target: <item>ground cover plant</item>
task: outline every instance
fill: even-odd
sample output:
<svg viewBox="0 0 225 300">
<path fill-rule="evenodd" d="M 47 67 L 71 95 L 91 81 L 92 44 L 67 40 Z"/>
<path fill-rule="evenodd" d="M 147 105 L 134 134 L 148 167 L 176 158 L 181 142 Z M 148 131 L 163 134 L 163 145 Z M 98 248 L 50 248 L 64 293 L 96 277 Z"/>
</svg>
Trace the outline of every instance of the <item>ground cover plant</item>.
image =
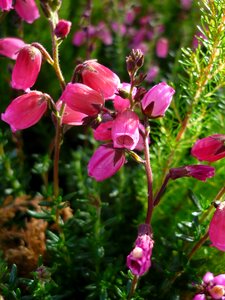
<svg viewBox="0 0 225 300">
<path fill-rule="evenodd" d="M 1 171 L 0 224 L 0 298 L 5 299 L 144 299 L 225 299 L 225 237 L 224 172 L 225 144 L 224 95 L 225 43 L 224 39 L 225 15 L 225 1 L 191 0 L 139 1 L 100 1 L 40 0 L 6 0 L 0 2 L 1 101 L 0 164 Z"/>
</svg>

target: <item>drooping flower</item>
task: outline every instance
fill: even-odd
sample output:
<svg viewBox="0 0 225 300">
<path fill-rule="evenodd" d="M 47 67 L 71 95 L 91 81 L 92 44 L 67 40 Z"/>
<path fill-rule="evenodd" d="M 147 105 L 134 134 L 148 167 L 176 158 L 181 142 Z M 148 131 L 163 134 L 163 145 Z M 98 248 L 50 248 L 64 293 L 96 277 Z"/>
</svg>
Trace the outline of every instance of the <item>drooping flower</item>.
<svg viewBox="0 0 225 300">
<path fill-rule="evenodd" d="M 210 178 L 214 176 L 215 174 L 215 168 L 210 166 L 204 165 L 188 165 L 190 166 L 185 166 L 177 168 L 171 168 L 169 172 L 170 174 L 170 178 L 173 179 L 177 179 L 183 177 L 193 177 L 197 179 L 202 181 L 206 181 L 207 178 Z"/>
<path fill-rule="evenodd" d="M 213 162 L 225 157 L 225 135 L 221 134 L 215 134 L 210 136 L 200 139 L 196 142 L 192 148 L 191 152 L 192 156 L 196 157 L 198 160 L 203 161 Z"/>
<path fill-rule="evenodd" d="M 123 150 L 118 149 L 114 149 L 111 144 L 107 144 L 101 146 L 95 151 L 88 164 L 88 175 L 92 177 L 97 181 L 102 181 L 114 175 L 125 163 L 125 155 L 123 151 Z"/>
<path fill-rule="evenodd" d="M 15 5 L 15 9 L 18 15 L 24 20 L 28 23 L 32 23 L 37 19 L 40 17 L 39 11 L 37 6 L 34 0 L 16 0 Z"/>
<path fill-rule="evenodd" d="M 120 82 L 120 80 L 118 76 L 109 69 L 106 67 L 100 64 L 95 60 L 89 60 L 84 62 L 81 66 L 79 66 L 83 82 L 85 84 L 98 92 L 103 95 L 104 98 L 107 99 L 113 96 L 119 86 Z"/>
<path fill-rule="evenodd" d="M 149 116 L 150 117 L 154 118 L 163 116 L 168 108 L 172 100 L 172 98 L 175 92 L 175 90 L 164 82 L 162 82 L 154 86 L 146 93 L 141 102 L 142 108 L 145 114 Z"/>
<path fill-rule="evenodd" d="M 99 141 L 104 141 L 111 140 L 112 138 L 111 132 L 113 123 L 113 120 L 109 120 L 111 121 L 103 122 L 94 130 L 94 138 Z"/>
<path fill-rule="evenodd" d="M 0 54 L 15 60 L 17 57 L 19 52 L 25 45 L 24 41 L 18 38 L 11 37 L 8 37 L 0 39 Z"/>
<path fill-rule="evenodd" d="M 12 9 L 12 0 L 0 0 L 0 9 L 3 11 L 10 11 L 8 10 Z"/>
<path fill-rule="evenodd" d="M 78 83 L 68 83 L 65 89 L 60 98 L 63 101 L 72 109 L 78 112 L 80 112 L 89 116 L 94 116 L 98 114 L 101 108 L 104 103 L 104 100 L 101 94 L 84 84 Z"/>
<path fill-rule="evenodd" d="M 41 118 L 47 109 L 47 101 L 48 95 L 42 93 L 38 91 L 32 91 L 16 98 L 15 98 L 7 108 L 5 112 L 1 114 L 1 119 L 10 125 L 11 129 L 13 132 L 24 129 L 28 128 L 37 123 Z"/>
<path fill-rule="evenodd" d="M 69 21 L 62 19 L 60 20 L 59 20 L 56 26 L 54 31 L 55 35 L 59 38 L 63 38 L 62 39 L 66 38 L 70 31 L 72 23 Z"/>
<path fill-rule="evenodd" d="M 224 297 L 225 293 L 225 287 L 221 285 L 216 285 L 214 286 L 208 290 L 210 295 L 213 299 L 221 299 L 223 295 Z"/>
<path fill-rule="evenodd" d="M 83 125 L 84 121 L 84 120 L 87 116 L 87 115 L 80 112 L 75 111 L 71 109 L 67 104 L 65 107 L 65 108 L 62 119 L 62 124 L 68 124 L 66 125 L 76 126 Z M 56 104 L 56 107 L 59 112 L 60 110 L 62 105 L 62 101 L 58 101 Z"/>
<path fill-rule="evenodd" d="M 113 123 L 112 130 L 112 134 L 113 144 L 115 148 L 124 148 L 132 150 L 135 148 L 139 140 L 139 119 L 137 115 L 137 114 L 132 111 L 128 110 L 119 113 Z"/>
<path fill-rule="evenodd" d="M 27 45 L 20 50 L 16 60 L 15 66 L 14 66 L 12 74 L 12 79 L 11 84 L 13 88 L 18 89 L 26 90 L 34 85 L 40 71 L 42 60 L 42 55 L 40 51 L 35 47 L 31 45 Z"/>
<path fill-rule="evenodd" d="M 156 55 L 160 58 L 166 58 L 168 54 L 168 52 L 169 44 L 168 39 L 164 38 L 160 38 L 157 42 L 156 47 Z"/>
<path fill-rule="evenodd" d="M 135 242 L 135 247 L 127 257 L 127 266 L 131 271 L 134 275 L 141 276 L 145 273 L 147 272 L 151 265 L 151 260 L 152 250 L 154 245 L 154 241 L 153 240 L 149 234 L 143 234 L 138 236 Z"/>
<path fill-rule="evenodd" d="M 211 243 L 212 241 L 212 246 L 213 246 L 222 251 L 225 251 L 225 202 L 221 202 L 223 203 L 220 203 L 215 212 L 210 223 L 209 230 L 209 236 Z"/>
</svg>

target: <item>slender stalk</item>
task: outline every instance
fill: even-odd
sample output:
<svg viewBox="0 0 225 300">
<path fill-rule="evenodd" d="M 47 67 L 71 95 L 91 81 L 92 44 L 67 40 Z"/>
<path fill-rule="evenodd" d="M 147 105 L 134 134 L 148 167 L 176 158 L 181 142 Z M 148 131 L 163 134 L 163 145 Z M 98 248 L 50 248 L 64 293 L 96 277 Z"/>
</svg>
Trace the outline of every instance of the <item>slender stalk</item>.
<svg viewBox="0 0 225 300">
<path fill-rule="evenodd" d="M 189 253 L 187 257 L 188 259 L 188 261 L 190 261 L 195 253 L 204 243 L 208 238 L 209 235 L 208 230 L 207 231 L 200 239 L 195 245 L 192 249 L 190 253 Z"/>
<path fill-rule="evenodd" d="M 146 218 L 145 222 L 146 224 L 150 224 L 151 219 L 154 206 L 153 191 L 153 186 L 152 188 L 153 182 L 153 178 L 150 160 L 149 145 L 149 135 L 150 129 L 148 125 L 148 121 L 146 117 L 145 122 L 145 124 L 146 132 L 144 140 L 144 148 L 145 164 L 144 162 L 147 179 L 148 193 L 148 205 Z"/>
<path fill-rule="evenodd" d="M 154 199 L 154 206 L 158 205 L 160 201 L 161 197 L 163 194 L 165 190 L 170 178 L 170 174 L 168 173 L 165 178 L 163 184 L 162 184 L 160 189 L 156 195 Z"/>
<path fill-rule="evenodd" d="M 131 288 L 128 296 L 128 300 L 130 300 L 132 297 L 136 289 L 138 281 L 138 276 L 134 276 L 134 279 L 133 277 Z"/>
</svg>

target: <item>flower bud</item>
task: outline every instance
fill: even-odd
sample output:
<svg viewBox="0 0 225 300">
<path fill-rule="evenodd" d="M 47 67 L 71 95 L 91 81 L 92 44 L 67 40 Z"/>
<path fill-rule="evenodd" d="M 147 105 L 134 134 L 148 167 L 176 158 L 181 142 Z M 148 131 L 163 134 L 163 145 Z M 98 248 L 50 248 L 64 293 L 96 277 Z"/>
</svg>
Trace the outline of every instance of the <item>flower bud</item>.
<svg viewBox="0 0 225 300">
<path fill-rule="evenodd" d="M 19 52 L 25 45 L 24 41 L 20 39 L 11 37 L 8 37 L 0 39 L 0 54 L 15 60 L 16 59 Z"/>
<path fill-rule="evenodd" d="M 17 89 L 21 89 L 25 90 L 32 87 L 35 83 L 38 75 L 40 71 L 42 60 L 42 55 L 40 51 L 36 48 L 30 45 L 26 46 L 20 50 L 16 60 L 16 63 L 13 69 L 12 74 L 12 79 L 11 84 L 13 88 Z"/>
<path fill-rule="evenodd" d="M 207 284 L 213 281 L 214 277 L 213 273 L 209 272 L 207 272 L 203 277 L 204 284 L 205 283 Z"/>
<path fill-rule="evenodd" d="M 80 112 L 89 116 L 94 116 L 98 114 L 100 110 L 102 105 L 104 104 L 104 100 L 102 96 L 98 92 L 83 84 L 77 83 L 68 83 L 65 89 L 60 98 L 63 101 L 72 109 L 78 112 Z"/>
<path fill-rule="evenodd" d="M 98 63 L 97 61 L 93 60 L 87 60 L 89 61 L 85 61 L 81 67 L 81 74 L 84 85 L 85 84 L 98 92 L 103 95 L 103 97 L 107 99 L 113 96 L 120 84 L 120 80 L 118 76 L 109 69 L 106 67 Z"/>
<path fill-rule="evenodd" d="M 147 272 L 151 265 L 151 258 L 154 242 L 150 236 L 149 234 L 142 234 L 144 235 L 139 235 L 135 242 L 135 247 L 127 257 L 127 266 L 131 271 L 134 275 L 141 276 L 145 273 Z"/>
<path fill-rule="evenodd" d="M 198 160 L 203 161 L 213 162 L 225 157 L 225 135 L 221 134 L 214 134 L 214 135 L 206 137 L 197 141 L 192 148 L 191 152 L 192 156 L 196 157 Z"/>
<path fill-rule="evenodd" d="M 190 166 L 186 166 L 177 168 L 171 168 L 169 172 L 170 174 L 170 178 L 173 179 L 177 179 L 183 177 L 193 177 L 197 179 L 202 181 L 206 181 L 207 178 L 210 178 L 214 176 L 215 174 L 215 168 L 210 166 L 204 165 L 188 165 Z"/>
<path fill-rule="evenodd" d="M 222 295 L 223 297 L 225 293 L 225 287 L 221 285 L 215 285 L 215 286 L 210 289 L 209 288 L 209 293 L 212 297 L 214 299 L 221 299 Z"/>
<path fill-rule="evenodd" d="M 37 6 L 34 0 L 25 0 L 27 1 L 21 0 L 16 0 L 15 3 L 15 9 L 18 15 L 24 20 L 28 23 L 32 23 L 37 19 L 40 17 L 39 11 Z"/>
<path fill-rule="evenodd" d="M 7 108 L 5 112 L 1 114 L 1 119 L 10 125 L 11 129 L 13 132 L 24 129 L 28 128 L 37 123 L 43 115 L 47 109 L 47 100 L 48 96 L 38 91 L 33 91 L 15 98 Z"/>
<path fill-rule="evenodd" d="M 8 10 L 12 9 L 12 0 L 0 0 L 0 9 L 3 11 L 10 11 Z"/>
<path fill-rule="evenodd" d="M 174 96 L 175 90 L 164 82 L 162 82 L 154 86 L 146 93 L 141 102 L 144 113 L 148 116 L 152 118 L 155 118 L 163 116 L 168 108 L 172 100 L 172 98 L 173 94 Z"/>
<path fill-rule="evenodd" d="M 142 67 L 144 63 L 144 57 L 143 52 L 139 49 L 132 49 L 132 50 L 129 56 L 126 58 L 127 70 L 130 77 L 134 75 L 138 70 L 138 69 Z"/>
<path fill-rule="evenodd" d="M 216 209 L 215 213 L 214 214 L 210 223 L 209 230 L 209 236 L 211 243 L 212 241 L 212 246 L 213 246 L 222 251 L 225 251 L 225 241 L 224 237 L 225 227 L 225 202 L 222 202 Z"/>
<path fill-rule="evenodd" d="M 56 26 L 54 31 L 55 35 L 59 38 L 63 38 L 62 39 L 66 38 L 70 31 L 72 23 L 70 21 L 64 20 L 62 19 L 61 21 L 60 19 Z"/>
<path fill-rule="evenodd" d="M 157 42 L 156 47 L 156 55 L 160 58 L 166 58 L 168 54 L 168 52 L 169 44 L 168 39 L 164 38 L 160 38 Z"/>
<path fill-rule="evenodd" d="M 129 110 L 127 110 L 120 113 L 119 113 L 113 123 L 112 130 L 112 134 L 113 144 L 115 148 L 124 148 L 132 150 L 135 148 L 139 140 L 139 119 L 136 113 L 133 112 Z"/>
<path fill-rule="evenodd" d="M 123 151 L 118 149 L 114 149 L 113 150 L 112 145 L 108 144 L 101 146 L 95 151 L 88 164 L 88 175 L 92 177 L 97 181 L 102 181 L 114 175 L 125 163 L 125 156 Z"/>
</svg>

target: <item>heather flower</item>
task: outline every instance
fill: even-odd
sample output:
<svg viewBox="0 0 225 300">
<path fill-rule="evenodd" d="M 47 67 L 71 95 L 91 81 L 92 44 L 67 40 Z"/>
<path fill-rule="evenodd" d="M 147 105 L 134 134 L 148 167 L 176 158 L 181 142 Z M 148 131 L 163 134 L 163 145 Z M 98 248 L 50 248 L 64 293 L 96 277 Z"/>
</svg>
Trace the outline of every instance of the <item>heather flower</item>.
<svg viewBox="0 0 225 300">
<path fill-rule="evenodd" d="M 66 125 L 76 126 L 83 125 L 84 121 L 84 117 L 85 119 L 87 116 L 87 115 L 80 112 L 75 111 L 72 109 L 67 105 L 66 104 L 62 118 L 62 124 L 68 124 Z M 56 107 L 59 112 L 60 110 L 62 105 L 62 101 L 58 101 L 56 104 Z"/>
<path fill-rule="evenodd" d="M 81 74 L 84 85 L 85 84 L 98 92 L 103 95 L 104 98 L 109 98 L 113 96 L 120 84 L 120 80 L 118 76 L 109 69 L 106 67 L 98 63 L 97 61 L 93 60 L 89 60 L 84 62 L 82 66 L 80 66 Z"/>
<path fill-rule="evenodd" d="M 94 138 L 99 141 L 104 141 L 111 140 L 112 138 L 111 133 L 113 122 L 113 120 L 110 121 L 104 122 L 102 122 L 94 131 Z"/>
<path fill-rule="evenodd" d="M 151 83 L 152 82 L 155 80 L 159 73 L 159 69 L 160 70 L 158 66 L 154 65 L 156 66 L 151 66 L 147 73 L 146 80 L 147 81 Z"/>
<path fill-rule="evenodd" d="M 203 277 L 203 279 L 204 283 L 208 284 L 209 283 L 212 281 L 213 281 L 214 277 L 213 273 L 209 272 L 207 272 Z"/>
<path fill-rule="evenodd" d="M 151 258 L 154 242 L 149 234 L 142 234 L 144 235 L 139 235 L 135 242 L 135 247 L 127 257 L 127 266 L 131 271 L 134 275 L 141 276 L 145 273 L 147 272 L 151 265 Z"/>
<path fill-rule="evenodd" d="M 114 175 L 125 163 L 125 156 L 123 151 L 119 149 L 114 149 L 111 144 L 107 144 L 101 146 L 95 151 L 88 164 L 88 175 L 92 177 L 97 181 L 102 181 Z"/>
<path fill-rule="evenodd" d="M 168 52 L 169 44 L 168 39 L 164 38 L 160 38 L 157 42 L 156 47 L 156 55 L 160 58 L 166 58 L 168 54 Z"/>
<path fill-rule="evenodd" d="M 96 116 L 99 112 L 101 108 L 101 107 L 104 103 L 104 100 L 102 96 L 98 92 L 87 86 L 83 84 L 79 83 L 68 83 L 60 98 L 63 101 L 72 109 L 78 112 L 85 114 L 89 116 Z"/>
<path fill-rule="evenodd" d="M 1 119 L 10 125 L 11 129 L 13 132 L 24 129 L 28 128 L 37 123 L 41 118 L 47 109 L 47 100 L 48 96 L 38 91 L 33 91 L 15 98 L 7 108 L 5 112 L 1 114 Z"/>
<path fill-rule="evenodd" d="M 217 285 L 221 285 L 225 286 L 225 274 L 220 274 L 216 276 L 215 276 L 212 281 L 213 283 Z"/>
<path fill-rule="evenodd" d="M 210 295 L 213 299 L 221 299 L 221 297 L 225 295 L 225 287 L 221 285 L 215 285 L 215 286 L 208 290 Z"/>
<path fill-rule="evenodd" d="M 188 165 L 190 166 L 185 166 L 177 168 L 171 168 L 169 172 L 171 180 L 172 179 L 177 179 L 183 177 L 193 177 L 197 179 L 202 181 L 206 181 L 207 178 L 210 178 L 214 176 L 215 174 L 215 168 L 210 166 L 204 165 Z"/>
<path fill-rule="evenodd" d="M 40 17 L 39 11 L 37 6 L 34 0 L 16 0 L 15 5 L 15 9 L 17 13 L 20 17 L 28 23 L 32 23 L 37 19 Z"/>
<path fill-rule="evenodd" d="M 124 148 L 132 150 L 135 148 L 139 140 L 139 119 L 137 115 L 137 114 L 132 111 L 128 110 L 119 113 L 113 123 L 112 130 L 112 134 L 113 144 L 115 148 Z"/>
<path fill-rule="evenodd" d="M 145 114 L 149 116 L 150 117 L 154 118 L 163 116 L 168 108 L 172 100 L 172 96 L 174 95 L 175 91 L 175 90 L 164 82 L 162 82 L 154 86 L 146 93 L 141 102 L 142 108 Z"/>
<path fill-rule="evenodd" d="M 119 89 L 119 94 L 120 95 L 116 94 L 113 100 L 114 107 L 117 112 L 121 112 L 129 108 L 130 106 L 130 101 L 128 98 L 124 98 L 120 96 L 123 94 L 127 94 L 128 96 L 130 91 L 131 85 L 128 83 L 123 83 L 119 86 L 118 91 Z M 137 89 L 135 86 L 132 91 L 132 97 L 134 97 L 137 91 Z"/>
<path fill-rule="evenodd" d="M 191 152 L 192 156 L 196 157 L 198 160 L 203 161 L 213 162 L 225 157 L 225 135 L 221 134 L 214 134 L 214 135 L 206 137 L 197 141 L 192 148 Z"/>
<path fill-rule="evenodd" d="M 3 11 L 10 11 L 8 10 L 12 9 L 12 0 L 0 0 L 0 9 Z"/>
<path fill-rule="evenodd" d="M 73 37 L 73 41 L 72 41 L 75 46 L 81 46 L 83 43 L 84 45 L 84 43 L 86 39 L 86 33 L 83 31 L 79 31 L 75 32 L 75 33 Z"/>
<path fill-rule="evenodd" d="M 17 58 L 19 52 L 25 45 L 24 41 L 18 38 L 11 37 L 8 37 L 0 39 L 0 54 L 10 58 L 14 60 Z"/>
<path fill-rule="evenodd" d="M 206 300 L 206 298 L 205 294 L 198 294 L 194 296 L 193 300 Z"/>
<path fill-rule="evenodd" d="M 210 223 L 209 230 L 209 236 L 211 243 L 212 241 L 212 246 L 213 246 L 222 251 L 225 251 L 225 202 L 222 202 L 216 209 L 215 213 L 214 214 Z"/>
<path fill-rule="evenodd" d="M 55 35 L 59 38 L 63 38 L 62 39 L 66 38 L 70 31 L 72 23 L 69 21 L 61 19 L 62 20 L 59 20 L 56 26 L 54 31 Z"/>
<path fill-rule="evenodd" d="M 13 69 L 12 74 L 12 79 L 11 84 L 13 88 L 27 90 L 27 89 L 32 87 L 35 83 L 41 67 L 42 59 L 42 55 L 40 51 L 36 48 L 30 45 L 26 46 L 20 50 L 16 60 L 16 63 Z"/>
</svg>

